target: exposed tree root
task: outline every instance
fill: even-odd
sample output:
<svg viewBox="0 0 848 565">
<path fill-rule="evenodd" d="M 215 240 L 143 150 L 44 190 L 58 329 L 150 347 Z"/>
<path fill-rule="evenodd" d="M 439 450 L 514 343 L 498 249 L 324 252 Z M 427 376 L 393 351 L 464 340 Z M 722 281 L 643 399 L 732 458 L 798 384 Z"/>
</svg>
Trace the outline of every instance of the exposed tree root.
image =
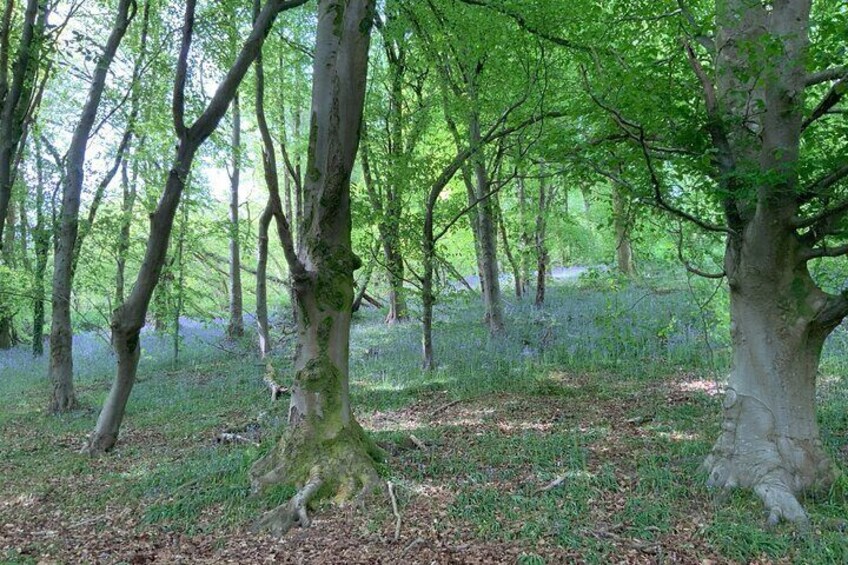
<svg viewBox="0 0 848 565">
<path fill-rule="evenodd" d="M 702 466 L 709 473 L 708 486 L 721 489 L 750 488 L 759 496 L 769 513 L 768 524 L 774 526 L 784 519 L 803 529 L 809 526 L 809 518 L 797 497 L 802 493 L 824 491 L 836 480 L 837 472 L 832 462 L 822 448 L 819 440 L 788 437 L 777 432 L 772 412 L 763 402 L 751 396 L 743 395 L 729 388 L 724 404 L 725 414 L 721 435 Z"/>
<path fill-rule="evenodd" d="M 316 430 L 309 421 L 304 421 L 290 429 L 274 450 L 258 461 L 251 470 L 251 474 L 254 492 L 259 492 L 273 485 L 292 485 L 298 488 L 297 494 L 285 504 L 265 514 L 255 526 L 259 529 L 269 530 L 275 535 L 282 536 L 293 526 L 308 527 L 307 507 L 327 498 L 340 505 L 352 502 L 363 502 L 366 497 L 382 484 L 376 470 L 375 461 L 382 459 L 382 453 L 354 420 L 348 427 L 339 429 L 327 437 L 327 430 Z"/>
<path fill-rule="evenodd" d="M 308 504 L 316 495 L 323 483 L 320 473 L 320 468 L 316 467 L 307 483 L 285 504 L 279 506 L 275 509 L 264 514 L 255 526 L 257 530 L 265 529 L 278 536 L 284 535 L 294 525 L 305 528 L 310 525 L 307 509 Z"/>
</svg>

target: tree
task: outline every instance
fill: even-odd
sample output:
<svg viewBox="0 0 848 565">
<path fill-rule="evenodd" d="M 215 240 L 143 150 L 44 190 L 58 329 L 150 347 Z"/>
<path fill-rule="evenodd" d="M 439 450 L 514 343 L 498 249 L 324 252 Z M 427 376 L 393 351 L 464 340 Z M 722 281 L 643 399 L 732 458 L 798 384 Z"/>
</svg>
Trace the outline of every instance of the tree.
<svg viewBox="0 0 848 565">
<path fill-rule="evenodd" d="M 123 304 L 114 311 L 111 325 L 112 343 L 118 358 L 117 374 L 85 450 L 92 455 L 110 450 L 116 442 L 128 399 L 134 383 L 140 356 L 140 331 L 144 324 L 148 306 L 164 264 L 175 215 L 195 156 L 199 148 L 214 131 L 236 94 L 239 85 L 259 51 L 278 14 L 282 11 L 304 4 L 307 0 L 269 0 L 260 13 L 234 62 L 199 117 L 190 126 L 185 123 L 185 89 L 188 72 L 188 56 L 194 31 L 194 14 L 197 0 L 187 0 L 178 60 L 175 75 L 172 108 L 174 131 L 178 140 L 174 161 L 168 175 L 165 187 L 155 212 L 150 216 L 151 227 L 144 258 L 132 291 Z"/>
<path fill-rule="evenodd" d="M 0 260 L 7 265 L 11 262 L 13 239 L 12 228 L 4 235 L 4 229 L 10 218 L 14 220 L 13 210 L 10 206 L 13 186 L 28 127 L 40 100 L 37 78 L 41 63 L 46 61 L 45 55 L 47 39 L 45 29 L 50 7 L 47 3 L 36 0 L 27 0 L 16 51 L 12 51 L 11 42 L 15 17 L 15 0 L 6 0 L 0 24 Z M 0 350 L 12 347 L 14 332 L 11 315 L 0 310 Z M 8 63 L 14 59 L 11 70 Z"/>
<path fill-rule="evenodd" d="M 135 15 L 137 7 L 135 0 L 121 0 L 118 5 L 116 17 L 102 54 L 99 58 L 80 118 L 75 128 L 66 159 L 66 172 L 64 176 L 61 217 L 54 259 L 54 269 L 52 289 L 52 314 L 50 360 L 50 377 L 54 387 L 48 410 L 53 413 L 65 412 L 74 408 L 76 404 L 73 386 L 72 334 L 71 321 L 71 297 L 75 264 L 79 253 L 78 239 L 80 198 L 85 178 L 86 152 L 91 131 L 94 126 L 110 67 L 129 26 Z M 117 169 L 129 138 L 131 126 L 129 126 L 122 141 L 117 162 L 107 176 L 110 180 Z M 100 186 L 105 189 L 108 180 Z M 91 210 L 97 210 L 94 204 Z"/>
<path fill-rule="evenodd" d="M 244 334 L 243 319 L 241 274 L 239 226 L 239 188 L 241 164 L 241 116 L 238 93 L 236 94 L 232 104 L 232 169 L 230 173 L 230 200 L 229 209 L 230 213 L 229 248 L 230 253 L 229 262 L 229 311 L 230 317 L 227 329 L 227 335 L 231 338 L 240 337 Z"/>
<path fill-rule="evenodd" d="M 281 484 L 294 485 L 300 490 L 289 502 L 265 514 L 260 523 L 279 535 L 295 524 L 308 526 L 307 505 L 318 496 L 333 496 L 338 502 L 372 490 L 379 481 L 373 461 L 382 455 L 355 420 L 351 410 L 348 386 L 349 342 L 354 272 L 362 263 L 352 250 L 351 236 L 350 179 L 360 139 L 371 28 L 375 9 L 373 0 L 319 0 L 315 44 L 310 139 L 305 178 L 301 238 L 296 249 L 278 197 L 272 199 L 284 253 L 291 271 L 297 308 L 298 341 L 288 427 L 277 446 L 255 464 L 251 472 L 255 489 Z"/>
<path fill-rule="evenodd" d="M 848 73 L 845 69 L 827 76 L 806 73 L 809 50 L 811 0 L 791 0 L 767 5 L 749 0 L 723 0 L 717 3 L 715 44 L 711 54 L 715 78 L 710 78 L 691 44 L 686 47 L 693 70 L 701 82 L 707 114 L 707 126 L 715 155 L 715 178 L 723 199 L 726 221 L 725 273 L 730 287 L 733 360 L 721 434 L 705 464 L 710 473 L 709 484 L 721 488 L 746 487 L 754 489 L 769 510 L 771 524 L 783 519 L 805 524 L 807 517 L 797 498 L 802 493 L 828 489 L 838 472 L 821 445 L 815 407 L 816 374 L 824 341 L 848 313 L 848 295 L 827 293 L 814 282 L 807 265 L 813 259 L 845 255 L 848 247 L 828 245 L 829 238 L 844 236 L 839 220 L 845 215 L 848 205 L 834 196 L 848 174 L 848 161 L 840 157 L 835 168 L 811 160 L 817 156 L 802 150 L 802 143 L 822 143 L 833 130 L 815 123 L 843 98 Z M 820 83 L 832 83 L 812 112 L 804 106 L 808 90 Z"/>
<path fill-rule="evenodd" d="M 848 313 L 848 295 L 827 291 L 813 279 L 808 266 L 812 261 L 848 254 L 843 221 L 848 207 L 843 191 L 848 168 L 838 130 L 829 119 L 829 111 L 842 101 L 848 70 L 837 65 L 808 73 L 807 62 L 833 64 L 832 38 L 821 35 L 810 45 L 812 0 L 765 3 L 754 0 L 720 0 L 715 7 L 715 34 L 706 35 L 696 15 L 683 8 L 680 13 L 689 34 L 676 60 L 689 67 L 674 69 L 682 87 L 659 95 L 688 99 L 687 80 L 697 81 L 705 114 L 685 116 L 686 121 L 703 127 L 673 131 L 684 116 L 649 116 L 644 110 L 647 101 L 621 95 L 614 101 L 591 96 L 626 136 L 641 163 L 651 204 L 673 218 L 725 238 L 724 270 L 714 273 L 692 266 L 679 250 L 686 267 L 697 275 L 727 278 L 730 296 L 731 337 L 733 353 L 721 433 L 705 463 L 709 486 L 724 489 L 740 487 L 753 489 L 769 510 L 769 524 L 783 519 L 803 525 L 809 520 L 798 498 L 805 493 L 827 490 L 838 473 L 821 442 L 815 407 L 816 376 L 825 339 Z M 813 20 L 845 19 L 845 15 L 821 6 Z M 612 172 L 605 175 L 643 196 L 646 192 Z M 710 203 L 719 203 L 723 221 L 708 215 Z M 650 79 L 644 75 L 635 78 L 633 88 Z"/>
</svg>

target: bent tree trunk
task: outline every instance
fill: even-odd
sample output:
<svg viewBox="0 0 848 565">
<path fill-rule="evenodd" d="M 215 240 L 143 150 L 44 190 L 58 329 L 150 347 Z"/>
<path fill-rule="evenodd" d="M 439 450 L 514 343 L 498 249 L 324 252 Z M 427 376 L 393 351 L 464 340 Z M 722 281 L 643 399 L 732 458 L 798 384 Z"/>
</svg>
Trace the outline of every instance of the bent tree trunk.
<svg viewBox="0 0 848 565">
<path fill-rule="evenodd" d="M 709 474 L 709 486 L 725 488 L 742 487 L 753 489 L 764 502 L 770 513 L 769 522 L 775 524 L 782 519 L 805 524 L 807 517 L 797 498 L 801 493 L 826 491 L 837 476 L 836 468 L 822 447 L 816 416 L 815 400 L 816 378 L 822 346 L 836 324 L 826 320 L 828 297 L 815 286 L 803 261 L 798 263 L 798 245 L 784 234 L 776 234 L 755 223 L 746 230 L 745 241 L 729 251 L 728 259 L 731 296 L 731 331 L 733 347 L 733 366 L 725 399 L 722 432 L 705 464 Z"/>
<path fill-rule="evenodd" d="M 189 126 L 185 123 L 184 98 L 188 69 L 188 58 L 193 32 L 196 0 L 187 0 L 179 56 L 177 63 L 172 107 L 175 133 L 179 139 L 174 160 L 162 195 L 155 211 L 151 216 L 150 234 L 141 267 L 130 295 L 124 303 L 115 310 L 112 321 L 112 343 L 118 357 L 118 366 L 115 380 L 98 419 L 96 427 L 83 451 L 93 455 L 110 450 L 116 443 L 128 399 L 134 383 L 140 356 L 140 331 L 144 325 L 147 309 L 163 267 L 176 211 L 197 150 L 216 128 L 235 95 L 238 86 L 261 48 L 263 41 L 280 11 L 285 8 L 291 8 L 306 2 L 269 0 L 257 18 L 237 57 L 202 114 Z"/>
<path fill-rule="evenodd" d="M 349 342 L 354 270 L 362 264 L 351 248 L 350 177 L 358 146 L 364 98 L 368 48 L 374 5 L 373 0 L 320 0 L 314 62 L 311 136 L 304 196 L 304 223 L 299 253 L 295 251 L 288 222 L 280 214 L 277 221 L 282 243 L 291 269 L 298 312 L 298 341 L 288 427 L 277 447 L 255 464 L 251 472 L 254 488 L 260 489 L 279 484 L 293 485 L 300 491 L 287 503 L 264 515 L 259 525 L 281 535 L 295 524 L 306 526 L 309 522 L 306 510 L 311 498 L 327 496 L 341 503 L 380 484 L 373 461 L 381 455 L 353 417 L 350 404 L 348 378 Z"/>
<path fill-rule="evenodd" d="M 258 341 L 260 355 L 263 359 L 267 356 L 271 349 L 267 299 L 267 271 L 269 234 L 269 228 L 273 212 L 269 201 L 259 219 L 256 276 L 256 310 Z"/>
</svg>

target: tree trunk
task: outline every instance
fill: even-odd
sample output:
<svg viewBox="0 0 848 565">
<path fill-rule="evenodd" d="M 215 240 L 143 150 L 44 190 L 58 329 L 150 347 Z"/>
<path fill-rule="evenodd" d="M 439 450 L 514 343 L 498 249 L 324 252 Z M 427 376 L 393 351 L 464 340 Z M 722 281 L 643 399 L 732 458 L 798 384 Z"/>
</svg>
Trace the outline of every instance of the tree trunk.
<svg viewBox="0 0 848 565">
<path fill-rule="evenodd" d="M 805 117 L 804 93 L 809 56 L 810 0 L 792 0 L 766 5 L 745 0 L 727 0 L 716 5 L 715 86 L 690 51 L 690 62 L 704 88 L 711 138 L 729 227 L 724 267 L 729 283 L 733 364 L 725 399 L 722 432 L 705 463 L 711 486 L 723 488 L 743 487 L 753 489 L 766 505 L 771 525 L 785 519 L 806 527 L 808 518 L 798 499 L 802 494 L 827 491 L 839 473 L 822 447 L 817 421 L 815 399 L 817 372 L 824 340 L 848 313 L 847 296 L 825 294 L 813 281 L 805 264 L 814 257 L 845 255 L 846 249 L 830 251 L 823 239 L 832 226 L 829 222 L 840 221 L 839 206 L 833 205 L 833 215 L 801 227 L 797 218 L 807 189 L 800 186 L 799 172 L 806 168 L 799 158 Z M 780 52 L 779 62 L 774 61 L 773 48 Z"/>
<path fill-rule="evenodd" d="M 134 159 L 130 178 L 126 159 L 122 164 L 122 169 L 121 173 L 123 194 L 121 212 L 120 227 L 116 249 L 116 283 L 115 306 L 119 306 L 125 301 L 125 274 L 127 257 L 130 245 L 130 236 L 133 212 L 137 193 L 138 167 L 138 161 Z"/>
<path fill-rule="evenodd" d="M 34 281 L 33 320 L 33 331 L 32 338 L 33 356 L 43 356 L 45 311 L 44 305 L 46 297 L 45 288 L 45 282 L 50 244 L 51 231 L 47 225 L 44 210 L 45 205 L 44 192 L 44 175 L 43 158 L 39 136 L 33 136 L 35 149 L 36 171 L 36 226 L 33 234 L 36 262 Z"/>
<path fill-rule="evenodd" d="M 388 324 L 393 324 L 405 321 L 409 318 L 406 302 L 404 284 L 404 265 L 399 246 L 400 242 L 398 218 L 386 218 L 380 231 L 384 256 L 386 262 L 389 287 L 389 311 L 384 322 Z"/>
<path fill-rule="evenodd" d="M 120 0 L 115 22 L 103 52 L 97 64 L 84 108 L 74 132 L 66 160 L 66 170 L 57 248 L 54 257 L 54 270 L 52 288 L 52 318 L 50 342 L 50 376 L 54 387 L 49 406 L 50 413 L 60 413 L 73 409 L 76 405 L 73 384 L 73 370 L 71 312 L 71 299 L 79 223 L 80 198 L 85 178 L 86 151 L 91 131 L 94 125 L 111 63 L 135 14 L 135 3 L 131 0 Z"/>
<path fill-rule="evenodd" d="M 259 219 L 256 276 L 256 309 L 258 340 L 260 355 L 263 359 L 271 352 L 271 346 L 268 314 L 267 293 L 267 272 L 269 233 L 269 228 L 273 215 L 271 204 L 269 201 Z"/>
<path fill-rule="evenodd" d="M 616 184 L 612 188 L 613 210 L 613 220 L 616 237 L 616 252 L 617 266 L 620 272 L 629 277 L 635 275 L 635 265 L 633 259 L 632 248 L 630 236 L 630 220 L 625 200 L 620 188 Z"/>
<path fill-rule="evenodd" d="M 343 501 L 373 488 L 380 482 L 373 463 L 379 452 L 353 417 L 350 405 L 348 378 L 350 320 L 353 295 L 353 271 L 362 264 L 351 249 L 350 176 L 358 147 L 364 97 L 369 37 L 374 5 L 371 0 L 320 0 L 314 60 L 312 118 L 308 164 L 304 193 L 304 223 L 299 254 L 294 249 L 288 222 L 278 222 L 285 254 L 292 270 L 298 314 L 298 344 L 288 426 L 278 446 L 255 464 L 251 472 L 255 489 L 278 484 L 291 484 L 300 489 L 290 502 L 266 514 L 259 523 L 279 535 L 295 524 L 308 525 L 306 506 L 316 495 Z M 277 193 L 275 206 L 282 207 Z"/>
<path fill-rule="evenodd" d="M 522 294 L 529 294 L 529 289 L 531 269 L 531 250 L 532 246 L 530 234 L 528 229 L 527 206 L 527 200 L 524 179 L 519 176 L 518 185 L 519 221 L 520 225 L 519 244 L 519 258 L 522 286 Z"/>
<path fill-rule="evenodd" d="M 510 248 L 508 236 L 502 210 L 500 209 L 499 200 L 496 202 L 498 222 L 504 251 L 513 274 L 516 298 L 521 299 L 523 292 L 523 285 L 521 275 L 520 265 L 516 260 L 513 255 Z"/>
<path fill-rule="evenodd" d="M 432 331 L 433 323 L 433 312 L 435 301 L 435 292 L 433 286 L 433 277 L 435 253 L 435 243 L 433 239 L 433 210 L 428 210 L 425 222 L 425 230 L 422 284 L 422 364 L 423 370 L 431 370 L 435 368 Z"/>
<path fill-rule="evenodd" d="M 241 117 L 238 93 L 232 102 L 232 118 L 233 122 L 232 137 L 232 165 L 229 216 L 230 223 L 229 244 L 230 259 L 229 272 L 229 323 L 227 329 L 227 337 L 232 338 L 240 337 L 244 334 L 243 321 L 242 289 L 240 267 L 239 212 L 239 189 L 241 157 Z"/>
<path fill-rule="evenodd" d="M 116 442 L 128 399 L 135 380 L 140 354 L 140 331 L 144 324 L 148 306 L 161 274 L 178 205 L 197 150 L 214 131 L 235 96 L 238 87 L 249 67 L 260 51 L 264 40 L 279 12 L 303 3 L 269 0 L 257 18 L 237 57 L 202 114 L 189 127 L 184 120 L 184 99 L 188 68 L 188 55 L 193 34 L 196 0 L 187 0 L 179 55 L 177 63 L 172 109 L 175 131 L 179 139 L 173 163 L 156 210 L 151 216 L 150 234 L 141 267 L 129 297 L 112 315 L 112 343 L 118 358 L 118 368 L 116 377 L 92 434 L 84 451 L 92 455 L 111 450 Z"/>
<path fill-rule="evenodd" d="M 798 267 L 798 245 L 785 233 L 776 233 L 766 225 L 754 223 L 746 230 L 744 243 L 729 246 L 727 263 L 731 284 L 731 332 L 733 348 L 733 364 L 725 399 L 722 432 L 705 463 L 710 486 L 723 488 L 742 487 L 754 489 L 770 512 L 769 523 L 776 523 L 781 519 L 805 524 L 806 515 L 797 498 L 801 493 L 826 491 L 837 477 L 837 470 L 823 449 L 816 417 L 815 395 L 817 374 L 822 346 L 835 325 L 822 325 L 817 318 L 827 297 L 815 286 L 803 262 Z"/>
<path fill-rule="evenodd" d="M 546 219 L 548 202 L 547 204 L 548 192 L 543 171 L 539 181 L 539 194 L 537 214 L 536 219 L 535 240 L 537 264 L 535 306 L 539 307 L 543 306 L 545 298 L 547 269 L 548 265 L 548 251 L 546 241 L 546 230 L 547 224 Z"/>
<path fill-rule="evenodd" d="M 491 334 L 496 334 L 504 331 L 504 326 L 500 287 L 497 248 L 497 236 L 493 201 L 491 197 L 487 197 L 490 190 L 490 181 L 484 158 L 481 153 L 476 153 L 473 159 L 473 166 L 475 178 L 476 199 L 481 200 L 477 206 L 481 266 L 485 283 L 483 287 L 483 298 L 485 314 L 485 321 Z M 475 147 L 482 144 L 479 120 L 479 116 L 472 111 L 469 126 L 471 145 Z"/>
</svg>

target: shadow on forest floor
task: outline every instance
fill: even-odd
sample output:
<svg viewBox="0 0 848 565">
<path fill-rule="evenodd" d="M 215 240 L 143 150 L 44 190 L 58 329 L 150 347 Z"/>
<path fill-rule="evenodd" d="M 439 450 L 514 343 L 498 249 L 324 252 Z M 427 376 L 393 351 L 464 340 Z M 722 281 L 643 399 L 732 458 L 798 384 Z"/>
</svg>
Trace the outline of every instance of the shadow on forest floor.
<svg viewBox="0 0 848 565">
<path fill-rule="evenodd" d="M 287 406 L 271 403 L 261 384 L 261 367 L 252 356 L 233 357 L 218 349 L 189 350 L 188 363 L 174 370 L 164 362 L 143 364 L 117 451 L 93 461 L 76 453 L 97 414 L 94 407 L 55 419 L 42 414 L 48 385 L 32 372 L 4 370 L 0 388 L 0 561 L 15 563 L 62 562 L 144 563 L 157 562 L 459 563 L 664 562 L 696 563 L 757 562 L 848 563 L 848 538 L 841 528 L 848 513 L 848 483 L 844 477 L 824 499 L 805 502 L 815 526 L 812 534 L 800 538 L 786 525 L 767 532 L 761 504 L 746 492 L 715 501 L 698 468 L 716 436 L 726 353 L 718 329 L 707 342 L 699 328 L 720 328 L 719 314 L 699 309 L 686 291 L 663 291 L 635 285 L 598 291 L 575 286 L 554 287 L 543 312 L 514 300 L 507 304 L 508 335 L 490 339 L 482 327 L 476 296 L 459 294 L 442 304 L 436 323 L 438 370 L 425 374 L 418 368 L 418 324 L 384 327 L 379 312 L 365 312 L 355 323 L 351 353 L 352 390 L 358 418 L 390 455 L 383 475 L 396 486 L 401 518 L 400 539 L 394 540 L 395 518 L 388 500 L 374 500 L 366 510 L 319 508 L 311 529 L 294 531 L 281 541 L 247 531 L 259 513 L 291 495 L 283 488 L 260 498 L 250 496 L 247 474 L 250 464 L 275 443 Z M 848 458 L 848 389 L 844 379 L 845 337 L 841 332 L 832 340 L 821 380 L 820 413 L 825 443 L 844 469 Z M 105 372 L 80 381 L 80 395 L 85 406 L 100 406 L 111 375 Z M 222 430 L 258 429 L 259 445 L 219 445 L 213 440 Z"/>
</svg>

